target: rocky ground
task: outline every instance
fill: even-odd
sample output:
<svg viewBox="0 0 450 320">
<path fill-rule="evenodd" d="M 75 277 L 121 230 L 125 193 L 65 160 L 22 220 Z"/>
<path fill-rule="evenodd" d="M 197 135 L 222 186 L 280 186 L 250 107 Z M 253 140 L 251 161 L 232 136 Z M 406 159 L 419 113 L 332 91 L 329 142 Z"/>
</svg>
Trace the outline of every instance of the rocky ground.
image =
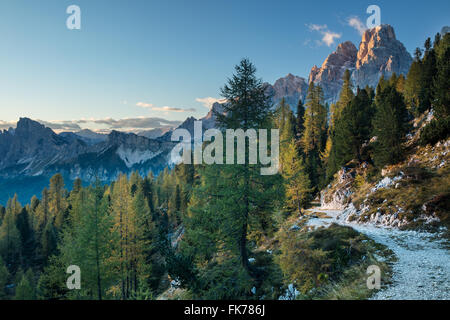
<svg viewBox="0 0 450 320">
<path fill-rule="evenodd" d="M 315 218 L 310 219 L 308 224 L 316 227 L 329 225 L 334 222 L 343 225 L 348 225 L 379 243 L 384 244 L 395 253 L 397 260 L 392 266 L 392 284 L 375 293 L 372 298 L 377 300 L 394 299 L 408 300 L 412 299 L 435 300 L 450 300 L 450 260 L 449 241 L 438 232 L 432 233 L 409 230 L 400 230 L 396 228 L 381 226 L 377 226 L 371 222 L 363 224 L 354 222 L 350 222 L 346 220 L 342 210 L 328 210 L 321 208 L 315 208 L 314 212 L 326 213 L 327 217 Z"/>
</svg>

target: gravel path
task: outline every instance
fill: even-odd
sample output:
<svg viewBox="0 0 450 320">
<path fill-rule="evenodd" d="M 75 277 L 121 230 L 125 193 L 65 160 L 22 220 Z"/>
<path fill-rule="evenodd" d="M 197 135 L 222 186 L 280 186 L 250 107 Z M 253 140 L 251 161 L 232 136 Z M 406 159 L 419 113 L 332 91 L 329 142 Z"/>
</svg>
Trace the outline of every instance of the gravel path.
<svg viewBox="0 0 450 320">
<path fill-rule="evenodd" d="M 450 300 L 450 252 L 448 248 L 448 243 L 443 239 L 439 239 L 439 234 L 413 231 L 402 231 L 391 228 L 379 227 L 369 224 L 348 223 L 339 218 L 342 211 L 332 210 L 323 210 L 316 208 L 312 211 L 325 213 L 332 218 L 311 218 L 308 224 L 318 226 L 322 225 L 326 226 L 333 222 L 343 225 L 347 225 L 366 235 L 375 241 L 385 245 L 391 249 L 397 257 L 398 261 L 393 264 L 393 276 L 392 283 L 387 289 L 382 289 L 375 294 L 372 299 L 382 300 L 386 299 L 403 300 L 417 299 L 436 300 Z"/>
</svg>

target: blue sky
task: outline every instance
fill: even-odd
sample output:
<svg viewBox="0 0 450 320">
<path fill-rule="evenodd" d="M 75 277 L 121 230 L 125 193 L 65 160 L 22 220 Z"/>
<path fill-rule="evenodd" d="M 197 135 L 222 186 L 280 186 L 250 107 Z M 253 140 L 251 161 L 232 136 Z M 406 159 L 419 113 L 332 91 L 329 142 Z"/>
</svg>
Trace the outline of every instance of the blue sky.
<svg viewBox="0 0 450 320">
<path fill-rule="evenodd" d="M 307 78 L 313 64 L 320 65 L 329 53 L 334 50 L 339 42 L 350 40 L 358 47 L 361 37 L 357 30 L 349 25 L 349 19 L 356 17 L 364 23 L 369 15 L 365 8 L 374 3 L 381 8 L 381 22 L 393 25 L 398 39 L 403 42 L 410 53 L 429 36 L 433 36 L 445 25 L 450 25 L 450 1 L 338 1 L 192 0 L 188 1 L 116 0 L 1 0 L 0 5 L 0 127 L 25 116 L 46 121 L 74 121 L 87 118 L 95 120 L 158 117 L 174 121 L 183 120 L 188 116 L 203 117 L 208 111 L 208 107 L 198 100 L 209 97 L 220 98 L 219 89 L 233 72 L 233 67 L 243 57 L 249 57 L 258 68 L 258 75 L 270 83 L 289 73 Z M 81 8 L 81 30 L 67 30 L 66 25 L 66 8 L 73 3 Z M 341 36 L 328 43 L 322 42 L 323 34 L 310 29 L 314 25 L 327 26 L 325 31 Z"/>
</svg>

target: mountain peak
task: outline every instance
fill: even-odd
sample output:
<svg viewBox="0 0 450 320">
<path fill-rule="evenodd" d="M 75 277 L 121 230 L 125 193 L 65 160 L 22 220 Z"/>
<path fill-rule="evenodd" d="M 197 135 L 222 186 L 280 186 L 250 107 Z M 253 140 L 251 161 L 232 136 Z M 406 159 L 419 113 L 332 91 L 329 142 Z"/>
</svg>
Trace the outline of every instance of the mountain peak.
<svg viewBox="0 0 450 320">
<path fill-rule="evenodd" d="M 51 130 L 52 129 L 46 127 L 42 124 L 36 121 L 29 118 L 24 117 L 19 119 L 15 132 L 15 134 L 19 135 L 20 136 L 29 136 L 34 138 L 42 136 L 51 136 L 56 134 Z"/>
<path fill-rule="evenodd" d="M 297 105 L 299 100 L 301 99 L 303 100 L 306 95 L 308 85 L 305 79 L 301 77 L 289 73 L 285 76 L 275 81 L 273 85 L 266 83 L 266 93 L 272 97 L 272 103 L 276 105 L 280 102 L 282 98 L 285 98 L 286 103 L 294 110 Z"/>
<path fill-rule="evenodd" d="M 395 32 L 393 27 L 391 25 L 387 24 L 383 24 L 376 27 L 369 29 L 365 30 L 365 31 L 362 37 L 362 42 L 368 42 L 372 40 L 373 39 L 375 39 L 379 41 L 392 41 L 396 40 Z"/>
<path fill-rule="evenodd" d="M 352 79 L 355 85 L 361 87 L 369 86 L 376 87 L 379 79 L 382 75 L 388 78 L 395 72 L 397 74 L 407 74 L 407 73 L 412 62 L 412 58 L 402 43 L 396 39 L 394 28 L 387 24 L 383 24 L 374 28 L 366 30 L 363 35 L 359 48 L 356 64 L 356 70 L 352 75 Z"/>
<path fill-rule="evenodd" d="M 38 122 L 26 117 L 21 117 L 17 123 L 17 129 L 22 129 L 39 128 L 45 128 L 45 126 Z"/>
<path fill-rule="evenodd" d="M 354 70 L 358 52 L 353 42 L 347 41 L 338 45 L 336 50 L 327 57 L 320 68 L 316 66 L 312 67 L 309 77 L 309 83 L 313 82 L 321 86 L 324 91 L 324 99 L 330 102 L 335 100 L 339 93 L 343 82 L 342 80 L 345 69 Z"/>
<path fill-rule="evenodd" d="M 342 78 L 344 73 L 347 68 L 352 74 L 352 80 L 355 88 L 369 86 L 376 87 L 381 76 L 390 77 L 393 73 L 406 75 L 413 60 L 401 42 L 397 40 L 394 29 L 391 25 L 384 24 L 365 31 L 358 50 L 352 42 L 348 41 L 339 44 L 334 52 L 333 52 L 326 58 L 321 67 L 313 66 L 310 72 L 308 83 L 313 82 L 321 86 L 324 92 L 324 98 L 329 103 L 335 102 L 338 98 L 341 87 L 343 82 Z"/>
</svg>

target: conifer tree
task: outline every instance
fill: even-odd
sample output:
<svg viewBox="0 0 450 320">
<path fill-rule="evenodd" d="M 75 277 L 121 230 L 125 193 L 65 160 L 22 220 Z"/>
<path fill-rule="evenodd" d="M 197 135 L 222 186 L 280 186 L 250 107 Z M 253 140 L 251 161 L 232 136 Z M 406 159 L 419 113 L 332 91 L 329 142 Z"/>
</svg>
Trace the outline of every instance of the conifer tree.
<svg viewBox="0 0 450 320">
<path fill-rule="evenodd" d="M 339 118 L 340 115 L 343 110 L 352 100 L 354 98 L 353 87 L 351 80 L 351 76 L 350 72 L 347 68 L 344 73 L 343 80 L 344 81 L 340 92 L 338 101 L 336 102 L 336 106 L 334 111 L 332 115 L 332 124 L 334 124 L 334 121 Z"/>
<path fill-rule="evenodd" d="M 77 265 L 83 270 L 82 285 L 81 291 L 77 293 L 77 297 L 83 296 L 102 300 L 109 285 L 111 264 L 109 266 L 109 261 L 111 254 L 111 243 L 113 240 L 113 235 L 111 234 L 112 220 L 108 213 L 107 203 L 103 197 L 103 188 L 98 181 L 95 186 L 79 190 L 77 196 L 74 200 L 74 205 L 70 211 L 68 225 L 63 232 L 62 241 L 60 246 L 61 258 L 67 266 L 72 265 Z"/>
<path fill-rule="evenodd" d="M 49 212 L 51 216 L 54 219 L 55 229 L 60 230 L 64 222 L 66 215 L 67 204 L 66 201 L 66 192 L 67 192 L 64 188 L 64 183 L 63 178 L 61 174 L 55 174 L 50 180 L 49 197 Z"/>
<path fill-rule="evenodd" d="M 8 270 L 1 256 L 0 257 L 0 300 L 4 300 L 5 299 L 7 295 L 6 290 L 6 286 L 8 283 L 10 275 Z"/>
<path fill-rule="evenodd" d="M 369 140 L 371 131 L 372 131 L 371 122 L 373 113 L 372 108 L 372 103 L 366 91 L 358 89 L 358 93 L 346 107 L 342 110 L 341 115 L 336 123 L 335 132 L 335 140 L 336 160 L 338 165 L 341 166 L 350 160 L 355 159 L 362 163 L 362 158 L 361 149 L 364 142 Z"/>
<path fill-rule="evenodd" d="M 6 209 L 6 213 L 1 226 L 0 227 L 0 253 L 2 254 L 3 260 L 8 267 L 9 271 L 15 272 L 19 266 L 22 247 L 20 233 L 16 226 L 16 218 L 17 211 L 22 209 L 20 205 L 17 200 L 17 197 L 13 197 L 15 198 L 9 200 Z"/>
<path fill-rule="evenodd" d="M 296 124 L 289 120 L 293 118 L 292 112 L 289 107 L 285 112 L 286 120 L 282 129 L 281 136 L 280 156 L 281 160 L 281 171 L 285 187 L 286 207 L 290 212 L 297 211 L 299 215 L 302 215 L 302 209 L 307 205 L 311 190 L 310 187 L 310 181 L 301 156 L 298 151 L 294 136 L 293 124 Z"/>
<path fill-rule="evenodd" d="M 14 299 L 17 300 L 36 300 L 36 291 L 34 283 L 34 277 L 33 273 L 30 268 L 25 274 L 23 274 L 17 286 L 15 291 L 15 295 Z"/>
<path fill-rule="evenodd" d="M 299 99 L 296 112 L 296 124 L 295 128 L 296 134 L 295 139 L 300 139 L 303 133 L 304 129 L 304 120 L 305 108 L 303 103 L 301 99 Z"/>
<path fill-rule="evenodd" d="M 407 112 L 402 95 L 391 85 L 388 85 L 384 88 L 377 88 L 377 95 L 375 100 L 376 108 L 375 115 L 373 120 L 374 134 L 377 138 L 374 148 L 374 156 L 375 163 L 378 167 L 382 167 L 387 164 L 395 163 L 403 158 L 403 148 L 402 144 L 404 141 L 407 128 Z"/>
<path fill-rule="evenodd" d="M 33 265 L 36 246 L 36 243 L 34 231 L 31 227 L 30 222 L 28 211 L 26 208 L 22 208 L 21 212 L 17 215 L 17 219 L 16 224 L 19 232 L 22 245 L 22 267 L 27 268 Z"/>
<path fill-rule="evenodd" d="M 439 41 L 436 49 L 438 57 L 437 70 L 433 84 L 434 96 L 433 106 L 436 114 L 436 117 L 442 119 L 450 117 L 450 35 L 448 32 L 441 41 Z"/>
<path fill-rule="evenodd" d="M 188 261 L 192 261 L 199 269 L 195 278 L 197 283 L 192 288 L 204 288 L 201 296 L 218 298 L 243 297 L 250 295 L 251 277 L 255 275 L 249 263 L 249 252 L 248 239 L 271 231 L 273 224 L 271 216 L 276 200 L 275 180 L 280 176 L 261 176 L 260 171 L 261 165 L 248 164 L 248 141 L 246 138 L 246 164 L 222 165 L 208 165 L 199 168 L 201 181 L 195 188 L 191 201 L 185 234 L 182 247 Z M 245 59 L 236 67 L 236 72 L 222 90 L 222 96 L 228 101 L 224 106 L 225 114 L 217 114 L 217 120 L 221 129 L 262 129 L 270 126 L 271 114 L 271 106 L 262 81 L 255 76 L 256 69 L 249 60 Z M 225 286 L 227 291 L 216 291 L 218 286 Z M 186 277 L 186 282 L 193 282 Z"/>
<path fill-rule="evenodd" d="M 319 185 L 323 170 L 320 156 L 325 148 L 327 137 L 327 112 L 328 112 L 323 100 L 323 92 L 320 86 L 317 86 L 311 83 L 308 89 L 308 93 L 305 105 L 306 109 L 304 120 L 305 129 L 302 138 L 302 145 L 305 155 L 306 165 L 310 178 L 312 187 L 316 187 Z"/>
</svg>

